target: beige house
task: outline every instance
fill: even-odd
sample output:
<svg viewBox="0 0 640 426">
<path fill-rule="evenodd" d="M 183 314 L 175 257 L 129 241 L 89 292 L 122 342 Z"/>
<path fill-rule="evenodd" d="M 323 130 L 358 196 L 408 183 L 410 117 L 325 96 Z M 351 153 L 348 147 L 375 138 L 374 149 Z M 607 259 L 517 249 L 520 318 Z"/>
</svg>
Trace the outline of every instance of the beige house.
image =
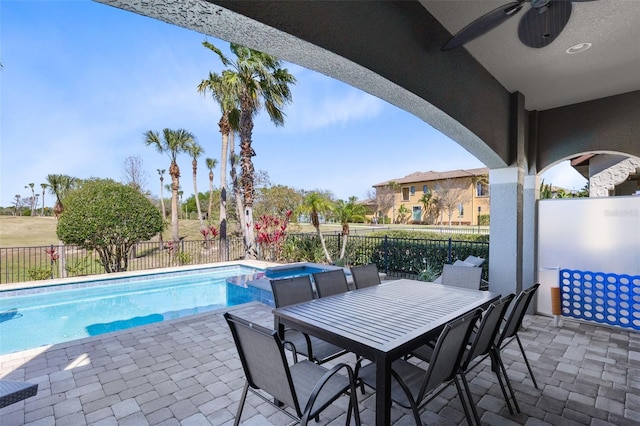
<svg viewBox="0 0 640 426">
<path fill-rule="evenodd" d="M 489 174 L 489 168 L 478 168 L 474 169 L 439 172 L 430 171 L 424 172 L 416 172 L 401 178 L 393 179 L 373 185 L 376 192 L 376 212 L 372 217 L 372 221 L 399 223 L 416 223 L 442 225 L 487 225 L 490 213 Z"/>
</svg>

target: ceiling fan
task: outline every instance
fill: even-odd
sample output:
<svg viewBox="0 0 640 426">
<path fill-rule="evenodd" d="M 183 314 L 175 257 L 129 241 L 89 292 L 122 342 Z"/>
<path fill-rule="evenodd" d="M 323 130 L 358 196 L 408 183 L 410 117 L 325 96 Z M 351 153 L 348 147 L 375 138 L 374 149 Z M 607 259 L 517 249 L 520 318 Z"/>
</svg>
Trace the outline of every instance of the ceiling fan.
<svg viewBox="0 0 640 426">
<path fill-rule="evenodd" d="M 530 9 L 522 16 L 518 28 L 518 35 L 520 40 L 524 45 L 534 48 L 544 47 L 553 42 L 565 27 L 571 15 L 572 7 L 572 2 L 584 2 L 596 0 L 519 0 L 499 7 L 482 16 L 469 24 L 449 39 L 447 43 L 440 50 L 447 51 L 456 48 L 490 31 L 518 13 L 528 1 L 531 5 Z"/>
</svg>

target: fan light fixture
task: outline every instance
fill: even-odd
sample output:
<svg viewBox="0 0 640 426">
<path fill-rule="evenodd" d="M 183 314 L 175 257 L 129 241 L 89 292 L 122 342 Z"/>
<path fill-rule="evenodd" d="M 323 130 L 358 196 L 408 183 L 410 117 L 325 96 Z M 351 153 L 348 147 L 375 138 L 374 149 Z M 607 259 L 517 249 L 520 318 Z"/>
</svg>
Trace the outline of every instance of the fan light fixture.
<svg viewBox="0 0 640 426">
<path fill-rule="evenodd" d="M 566 52 L 568 54 L 574 54 L 583 52 L 589 49 L 592 45 L 592 43 L 584 42 L 583 43 L 579 43 L 572 46 L 567 49 Z"/>
</svg>

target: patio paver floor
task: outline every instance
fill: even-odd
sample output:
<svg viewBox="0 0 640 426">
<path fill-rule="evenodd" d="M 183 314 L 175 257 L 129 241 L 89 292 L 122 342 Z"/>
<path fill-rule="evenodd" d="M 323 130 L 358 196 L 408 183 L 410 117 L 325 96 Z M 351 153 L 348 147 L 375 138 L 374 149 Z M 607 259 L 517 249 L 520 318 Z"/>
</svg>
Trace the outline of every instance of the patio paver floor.
<svg viewBox="0 0 640 426">
<path fill-rule="evenodd" d="M 3 426 L 22 425 L 232 425 L 245 376 L 227 325 L 219 311 L 188 317 L 55 345 L 46 350 L 41 349 L 0 356 L 0 378 L 39 383 L 38 395 L 0 410 L 0 422 Z M 554 327 L 552 318 L 533 315 L 526 317 L 521 336 L 540 388 L 533 386 L 516 343 L 512 343 L 503 355 L 522 413 L 510 416 L 487 359 L 468 375 L 483 425 L 617 425 L 640 425 L 640 333 L 602 326 L 566 320 L 561 328 Z M 421 417 L 426 424 L 447 425 L 467 424 L 454 387 L 450 387 L 428 405 Z M 288 418 L 255 396 L 249 395 L 242 418 L 245 425 L 280 425 L 288 423 Z M 270 308 L 257 302 L 234 309 L 241 315 L 268 326 L 274 325 Z M 348 399 L 342 398 L 324 412 L 318 425 L 344 425 Z M 368 389 L 366 395 L 358 394 L 363 424 L 373 424 L 375 399 Z M 391 413 L 395 425 L 414 425 L 411 413 L 394 406 Z M 353 364 L 353 354 L 340 360 Z"/>
</svg>

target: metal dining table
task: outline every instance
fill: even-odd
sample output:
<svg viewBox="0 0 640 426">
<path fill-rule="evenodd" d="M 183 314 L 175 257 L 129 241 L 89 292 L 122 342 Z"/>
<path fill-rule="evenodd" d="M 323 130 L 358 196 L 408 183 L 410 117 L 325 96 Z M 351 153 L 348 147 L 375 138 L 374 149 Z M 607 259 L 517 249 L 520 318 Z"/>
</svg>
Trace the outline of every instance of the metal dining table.
<svg viewBox="0 0 640 426">
<path fill-rule="evenodd" d="M 366 288 L 303 303 L 274 309 L 274 315 L 286 321 L 289 326 L 344 348 L 376 363 L 376 424 L 380 426 L 390 425 L 391 393 L 391 366 L 393 362 L 430 340 L 436 338 L 446 323 L 478 308 L 484 308 L 499 298 L 499 294 L 486 291 L 472 290 L 406 279 L 401 279 Z"/>
</svg>

